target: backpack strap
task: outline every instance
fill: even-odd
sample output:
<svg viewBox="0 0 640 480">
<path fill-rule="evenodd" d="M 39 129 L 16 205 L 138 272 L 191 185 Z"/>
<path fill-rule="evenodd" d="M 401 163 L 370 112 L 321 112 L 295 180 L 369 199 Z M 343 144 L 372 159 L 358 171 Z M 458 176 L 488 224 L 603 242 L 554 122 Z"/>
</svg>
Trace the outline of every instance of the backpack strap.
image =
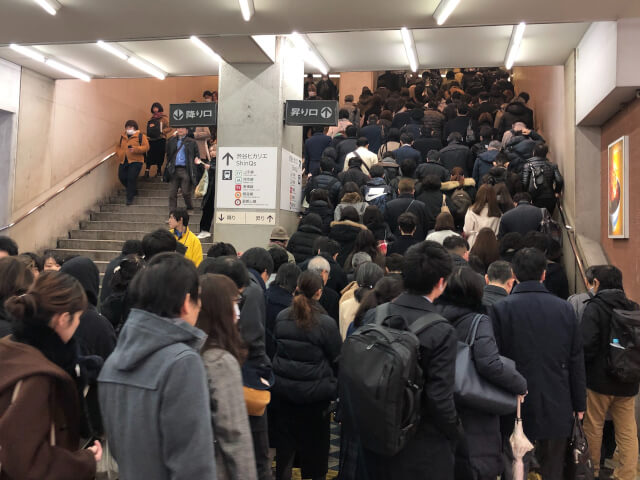
<svg viewBox="0 0 640 480">
<path fill-rule="evenodd" d="M 416 320 L 409 326 L 409 330 L 417 336 L 418 336 L 428 328 L 434 324 L 443 321 L 447 321 L 444 317 L 439 314 L 435 312 L 429 312 L 424 315 L 420 317 Z"/>
<path fill-rule="evenodd" d="M 388 302 L 386 303 L 381 305 L 376 308 L 375 323 L 377 325 L 381 325 L 384 321 L 390 314 L 391 310 L 391 304 L 392 303 Z"/>
<path fill-rule="evenodd" d="M 138 138 L 140 147 L 141 145 L 142 147 L 142 142 L 143 134 L 141 133 L 139 133 Z"/>
<path fill-rule="evenodd" d="M 411 207 L 415 201 L 415 200 L 414 198 L 408 206 L 403 213 L 404 213 L 408 212 Z"/>
</svg>

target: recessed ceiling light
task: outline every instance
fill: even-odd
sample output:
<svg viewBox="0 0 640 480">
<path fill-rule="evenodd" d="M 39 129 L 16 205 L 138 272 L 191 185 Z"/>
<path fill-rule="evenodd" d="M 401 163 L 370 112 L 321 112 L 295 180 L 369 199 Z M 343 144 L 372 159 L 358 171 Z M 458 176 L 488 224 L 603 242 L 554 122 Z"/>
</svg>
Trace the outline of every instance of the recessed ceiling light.
<svg viewBox="0 0 640 480">
<path fill-rule="evenodd" d="M 411 31 L 404 27 L 402 27 L 401 32 L 402 37 L 405 48 L 406 53 L 410 67 L 412 72 L 416 72 L 418 67 L 417 51 L 416 51 L 414 39 Z"/>
<path fill-rule="evenodd" d="M 461 0 L 441 0 L 438 6 L 434 12 L 433 16 L 436 21 L 438 25 L 443 25 L 447 19 L 459 4 Z"/>
<path fill-rule="evenodd" d="M 316 67 L 321 73 L 326 75 L 329 71 L 329 67 L 327 63 L 315 47 L 310 41 L 306 35 L 298 33 L 294 31 L 290 36 L 292 41 L 298 50 L 303 59 Z"/>
<path fill-rule="evenodd" d="M 59 3 L 55 0 L 35 0 L 35 2 L 51 15 L 56 15 L 57 11 L 61 8 L 61 4 Z"/>
<path fill-rule="evenodd" d="M 248 22 L 253 16 L 255 11 L 254 4 L 253 0 L 239 0 L 239 3 L 243 19 Z"/>
<path fill-rule="evenodd" d="M 190 38 L 191 41 L 209 56 L 214 59 L 218 63 L 220 63 L 221 59 L 219 55 L 200 39 L 197 36 L 193 35 Z"/>
<path fill-rule="evenodd" d="M 513 27 L 512 33 L 507 51 L 505 58 L 505 66 L 507 70 L 511 69 L 517 58 L 524 33 L 526 26 L 525 22 L 521 22 L 521 23 Z"/>
</svg>

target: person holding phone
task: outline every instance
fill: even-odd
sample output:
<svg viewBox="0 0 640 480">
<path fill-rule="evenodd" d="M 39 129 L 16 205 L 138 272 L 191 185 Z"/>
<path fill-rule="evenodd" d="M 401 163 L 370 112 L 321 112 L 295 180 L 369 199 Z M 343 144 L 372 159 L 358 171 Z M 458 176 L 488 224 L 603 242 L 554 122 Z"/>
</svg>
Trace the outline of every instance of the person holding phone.
<svg viewBox="0 0 640 480">
<path fill-rule="evenodd" d="M 62 272 L 51 271 L 42 273 L 26 293 L 9 298 L 5 303 L 5 309 L 13 319 L 13 335 L 0 339 L 0 443 L 0 462 L 3 478 L 72 478 L 78 480 L 89 480 L 95 477 L 97 464 L 103 455 L 100 441 L 91 442 L 86 449 L 80 449 L 80 434 L 82 417 L 81 394 L 78 387 L 82 388 L 80 360 L 77 346 L 72 337 L 79 325 L 82 312 L 87 308 L 87 299 L 84 289 L 76 279 Z"/>
<path fill-rule="evenodd" d="M 121 136 L 116 150 L 116 154 L 120 163 L 118 174 L 119 180 L 126 189 L 126 204 L 131 205 L 137 193 L 137 178 L 139 175 L 145 158 L 145 154 L 149 151 L 149 141 L 146 135 L 140 132 L 136 120 L 128 120 L 125 124 L 125 131 Z"/>
</svg>

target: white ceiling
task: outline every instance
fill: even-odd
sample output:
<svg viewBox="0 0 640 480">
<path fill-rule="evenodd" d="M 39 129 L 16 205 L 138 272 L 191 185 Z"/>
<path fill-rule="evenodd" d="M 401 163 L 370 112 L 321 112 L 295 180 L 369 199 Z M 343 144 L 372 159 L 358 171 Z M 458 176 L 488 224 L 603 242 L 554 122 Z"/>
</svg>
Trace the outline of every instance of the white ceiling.
<svg viewBox="0 0 640 480">
<path fill-rule="evenodd" d="M 396 0 L 388 2 L 365 0 L 334 0 L 312 1 L 290 0 L 254 0 L 256 13 L 249 23 L 242 20 L 237 0 L 105 0 L 101 1 L 57 0 L 63 5 L 56 16 L 50 16 L 32 0 L 1 0 L 3 5 L 0 20 L 0 57 L 55 78 L 69 78 L 47 66 L 24 57 L 9 49 L 8 43 L 31 45 L 52 57 L 97 77 L 142 77 L 147 75 L 97 47 L 94 43 L 99 39 L 115 42 L 172 75 L 209 75 L 217 73 L 217 64 L 188 40 L 189 35 L 197 34 L 226 61 L 234 63 L 262 63 L 270 61 L 249 35 L 262 34 L 288 34 L 295 30 L 307 34 L 334 72 L 365 70 L 408 69 L 407 61 L 399 30 L 402 25 L 412 28 L 421 68 L 428 68 L 502 65 L 513 25 L 525 20 L 528 24 L 516 65 L 561 65 L 579 41 L 591 21 L 640 16 L 639 0 L 486 0 L 462 0 L 443 28 L 437 28 L 432 16 L 439 0 Z M 316 72 L 310 64 L 306 71 Z"/>
</svg>

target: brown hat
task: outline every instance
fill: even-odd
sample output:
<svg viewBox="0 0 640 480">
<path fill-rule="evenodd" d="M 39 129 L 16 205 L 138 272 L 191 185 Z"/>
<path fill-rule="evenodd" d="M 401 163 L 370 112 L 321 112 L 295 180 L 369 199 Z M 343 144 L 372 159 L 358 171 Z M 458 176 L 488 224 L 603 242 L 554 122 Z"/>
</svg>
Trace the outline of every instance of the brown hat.
<svg viewBox="0 0 640 480">
<path fill-rule="evenodd" d="M 288 241 L 289 239 L 286 229 L 280 226 L 275 226 L 271 232 L 270 239 L 273 240 Z"/>
</svg>

